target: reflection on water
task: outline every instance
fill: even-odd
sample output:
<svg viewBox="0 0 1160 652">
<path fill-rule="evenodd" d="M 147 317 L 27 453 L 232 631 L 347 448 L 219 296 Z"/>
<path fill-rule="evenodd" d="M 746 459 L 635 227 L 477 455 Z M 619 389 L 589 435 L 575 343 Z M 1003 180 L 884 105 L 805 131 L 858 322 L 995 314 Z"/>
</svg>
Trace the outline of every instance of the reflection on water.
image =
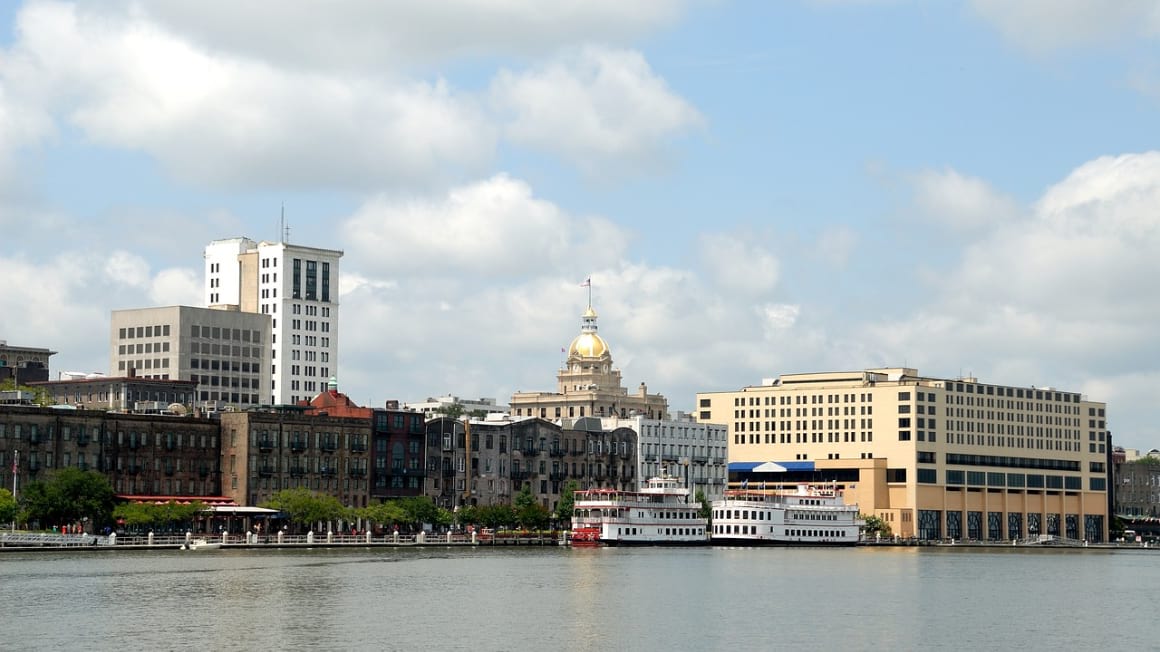
<svg viewBox="0 0 1160 652">
<path fill-rule="evenodd" d="M 1151 552 L 1054 552 L 1033 550 L 729 548 L 537 549 L 430 549 L 101 552 L 0 555 L 0 598 L 4 607 L 1 649 L 213 649 L 463 649 L 478 650 L 835 649 L 912 649 L 933 645 L 978 648 L 1103 647 L 1114 623 L 1137 623 L 1142 626 L 1117 628 L 1116 637 L 1127 647 L 1152 647 L 1146 628 L 1160 594 L 1160 561 Z"/>
</svg>

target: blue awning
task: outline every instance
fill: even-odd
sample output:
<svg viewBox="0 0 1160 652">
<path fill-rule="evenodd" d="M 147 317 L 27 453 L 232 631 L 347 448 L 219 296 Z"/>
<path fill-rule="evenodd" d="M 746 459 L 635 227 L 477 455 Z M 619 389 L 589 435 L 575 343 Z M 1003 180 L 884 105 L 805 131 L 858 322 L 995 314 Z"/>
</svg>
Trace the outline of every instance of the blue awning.
<svg viewBox="0 0 1160 652">
<path fill-rule="evenodd" d="M 729 473 L 744 472 L 769 473 L 777 473 L 789 471 L 807 471 L 811 472 L 815 470 L 814 462 L 810 461 L 788 461 L 784 462 L 731 462 L 728 466 Z"/>
</svg>

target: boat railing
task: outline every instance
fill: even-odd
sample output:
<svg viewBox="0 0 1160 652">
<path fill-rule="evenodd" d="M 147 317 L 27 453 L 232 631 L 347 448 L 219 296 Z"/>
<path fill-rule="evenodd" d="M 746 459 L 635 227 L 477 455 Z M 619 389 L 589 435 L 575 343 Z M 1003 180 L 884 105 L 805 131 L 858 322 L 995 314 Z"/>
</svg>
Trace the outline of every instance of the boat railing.
<svg viewBox="0 0 1160 652">
<path fill-rule="evenodd" d="M 24 533 L 2 533 L 0 537 L 0 547 L 75 547 L 99 545 L 110 545 L 108 537 L 96 535 L 78 534 Z"/>
</svg>

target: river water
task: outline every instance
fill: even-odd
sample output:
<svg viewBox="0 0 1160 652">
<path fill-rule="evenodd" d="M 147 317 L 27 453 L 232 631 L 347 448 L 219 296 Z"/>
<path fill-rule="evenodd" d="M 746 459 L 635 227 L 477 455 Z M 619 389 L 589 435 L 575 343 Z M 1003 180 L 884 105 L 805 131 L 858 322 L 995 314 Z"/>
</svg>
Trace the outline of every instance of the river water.
<svg viewBox="0 0 1160 652">
<path fill-rule="evenodd" d="M 697 549 L 431 548 L 426 549 L 150 551 L 0 553 L 0 650 L 303 650 L 647 650 L 866 649 L 909 650 L 925 647 L 972 649 L 1153 649 L 1157 644 L 1150 631 L 1160 603 L 1160 557 L 1149 551 L 1057 551 L 1026 549 L 915 549 L 703 548 Z"/>
</svg>

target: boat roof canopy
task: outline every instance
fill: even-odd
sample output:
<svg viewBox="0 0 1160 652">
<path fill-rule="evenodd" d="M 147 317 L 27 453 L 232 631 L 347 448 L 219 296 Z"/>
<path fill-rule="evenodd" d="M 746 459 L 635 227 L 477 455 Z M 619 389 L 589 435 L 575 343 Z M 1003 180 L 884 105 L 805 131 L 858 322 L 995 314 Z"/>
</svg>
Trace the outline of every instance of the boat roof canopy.
<svg viewBox="0 0 1160 652">
<path fill-rule="evenodd" d="M 759 461 L 755 462 L 732 462 L 728 464 L 728 472 L 782 473 L 789 471 L 815 471 L 814 461 L 790 461 L 778 462 L 766 461 L 764 462 Z"/>
</svg>

